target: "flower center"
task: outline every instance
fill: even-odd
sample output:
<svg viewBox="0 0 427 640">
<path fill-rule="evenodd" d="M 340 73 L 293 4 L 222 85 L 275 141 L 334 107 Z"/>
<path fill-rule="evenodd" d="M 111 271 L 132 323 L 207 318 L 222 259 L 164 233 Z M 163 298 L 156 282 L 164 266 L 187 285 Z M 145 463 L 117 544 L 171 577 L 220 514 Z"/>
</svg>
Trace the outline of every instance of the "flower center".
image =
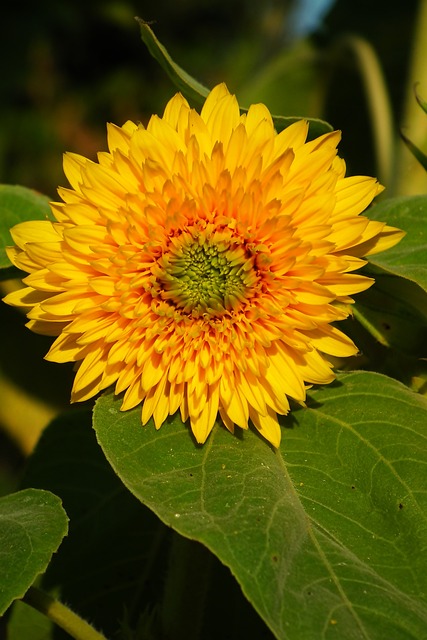
<svg viewBox="0 0 427 640">
<path fill-rule="evenodd" d="M 217 314 L 227 310 L 236 310 L 250 296 L 250 291 L 258 279 L 253 266 L 253 258 L 247 253 L 243 244 L 230 238 L 224 238 L 225 233 L 217 233 L 210 237 L 203 233 L 195 235 L 186 233 L 172 239 L 168 252 L 163 255 L 158 264 L 161 270 L 158 274 L 158 280 L 162 288 L 161 297 L 173 303 L 187 313 L 192 312 L 197 315 L 205 313 Z"/>
</svg>

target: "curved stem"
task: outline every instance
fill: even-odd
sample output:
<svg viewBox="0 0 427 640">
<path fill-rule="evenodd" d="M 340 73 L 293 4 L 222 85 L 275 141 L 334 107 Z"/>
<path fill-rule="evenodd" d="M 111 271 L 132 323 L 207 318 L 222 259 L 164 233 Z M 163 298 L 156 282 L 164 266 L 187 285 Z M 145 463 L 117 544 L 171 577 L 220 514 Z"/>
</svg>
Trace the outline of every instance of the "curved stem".
<svg viewBox="0 0 427 640">
<path fill-rule="evenodd" d="M 354 57 L 364 85 L 367 101 L 372 123 L 378 175 L 381 182 L 389 187 L 392 177 L 394 150 L 394 131 L 391 104 L 384 76 L 376 54 L 372 46 L 359 36 L 347 35 L 340 38 L 335 46 L 339 53 L 347 49 Z"/>
<path fill-rule="evenodd" d="M 66 606 L 58 601 L 48 594 L 42 591 L 36 587 L 32 586 L 24 596 L 23 601 L 45 615 L 61 628 L 67 632 L 70 636 L 76 640 L 106 640 L 105 636 L 96 630 L 88 623 Z"/>
</svg>

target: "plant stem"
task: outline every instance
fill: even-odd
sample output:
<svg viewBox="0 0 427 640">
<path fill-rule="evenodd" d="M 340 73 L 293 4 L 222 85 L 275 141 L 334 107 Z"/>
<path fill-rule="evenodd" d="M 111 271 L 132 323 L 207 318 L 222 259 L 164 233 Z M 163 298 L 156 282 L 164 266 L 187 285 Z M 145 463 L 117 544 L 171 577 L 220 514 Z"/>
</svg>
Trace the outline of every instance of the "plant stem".
<svg viewBox="0 0 427 640">
<path fill-rule="evenodd" d="M 36 587 L 32 586 L 24 596 L 23 601 L 45 615 L 61 628 L 67 632 L 70 636 L 76 640 L 106 640 L 105 636 L 96 630 L 88 623 L 66 606 L 48 594 L 42 591 Z"/>
<path fill-rule="evenodd" d="M 414 35 L 411 61 L 408 73 L 402 127 L 406 136 L 419 148 L 424 152 L 427 148 L 427 117 L 416 101 L 414 87 L 418 82 L 420 86 L 420 95 L 427 98 L 427 0 L 420 0 L 418 13 L 415 19 L 416 26 Z M 427 173 L 407 148 L 404 143 L 400 142 L 397 151 L 396 172 L 396 190 L 399 195 L 411 195 L 425 193 L 427 189 Z"/>
</svg>

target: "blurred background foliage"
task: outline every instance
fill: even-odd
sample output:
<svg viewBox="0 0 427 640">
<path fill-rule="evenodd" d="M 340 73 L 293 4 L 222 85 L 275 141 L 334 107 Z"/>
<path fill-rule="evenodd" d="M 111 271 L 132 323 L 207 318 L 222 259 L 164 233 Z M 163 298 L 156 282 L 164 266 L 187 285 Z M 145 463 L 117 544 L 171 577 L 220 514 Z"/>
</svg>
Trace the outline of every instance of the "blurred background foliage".
<svg viewBox="0 0 427 640">
<path fill-rule="evenodd" d="M 1 23 L 0 178 L 3 183 L 24 184 L 54 197 L 57 185 L 64 184 L 61 162 L 62 152 L 69 150 L 94 158 L 97 151 L 105 149 L 105 121 L 121 124 L 128 119 L 145 121 L 151 113 L 160 111 L 174 91 L 170 81 L 142 44 L 134 15 L 149 21 L 157 36 L 178 63 L 208 87 L 224 80 L 243 102 L 264 101 L 274 113 L 285 115 L 309 115 L 326 119 L 345 132 L 341 153 L 348 160 L 351 172 L 374 173 L 370 126 L 360 78 L 353 61 L 340 53 L 333 62 L 330 58 L 331 44 L 345 33 L 355 33 L 367 39 L 376 50 L 386 78 L 397 123 L 400 119 L 415 20 L 419 3 L 415 0 L 289 0 L 253 2 L 246 0 L 139 0 L 130 1 L 44 0 L 34 3 L 25 0 L 18 3 L 7 2 L 3 8 Z"/>
<path fill-rule="evenodd" d="M 390 96 L 396 140 L 404 108 L 413 38 L 420 2 L 413 0 L 269 0 L 257 3 L 246 0 L 110 0 L 40 0 L 36 3 L 27 1 L 4 3 L 1 16 L 0 63 L 0 183 L 24 185 L 54 198 L 58 184 L 66 186 L 60 158 L 65 151 L 73 151 L 93 159 L 106 147 L 105 124 L 108 120 L 121 126 L 128 118 L 145 123 L 152 113 L 160 113 L 176 89 L 142 43 L 135 15 L 148 22 L 176 62 L 208 87 L 224 80 L 244 106 L 262 100 L 274 114 L 321 117 L 344 132 L 340 152 L 347 162 L 350 173 L 377 174 L 371 121 L 361 78 L 352 56 L 334 45 L 346 33 L 359 35 L 372 45 L 380 62 Z M 23 458 L 31 449 L 41 429 L 60 408 L 68 405 L 73 368 L 42 361 L 52 340 L 31 334 L 24 328 L 25 320 L 18 312 L 2 305 L 0 320 L 2 343 L 0 354 L 0 426 L 6 427 L 0 441 L 0 494 L 13 489 Z"/>
</svg>

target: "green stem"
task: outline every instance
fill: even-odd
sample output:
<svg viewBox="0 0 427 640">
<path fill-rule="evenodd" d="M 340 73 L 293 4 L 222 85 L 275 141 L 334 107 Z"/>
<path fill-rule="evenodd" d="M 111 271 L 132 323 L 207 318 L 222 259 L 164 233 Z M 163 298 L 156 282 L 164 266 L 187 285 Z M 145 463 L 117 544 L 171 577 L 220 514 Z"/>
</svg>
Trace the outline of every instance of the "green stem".
<svg viewBox="0 0 427 640">
<path fill-rule="evenodd" d="M 90 624 L 85 621 L 63 604 L 58 601 L 48 594 L 33 586 L 31 586 L 22 600 L 45 615 L 61 628 L 67 632 L 70 636 L 76 640 L 106 640 L 105 636 L 93 628 Z"/>
<path fill-rule="evenodd" d="M 415 22 L 416 26 L 414 36 L 411 60 L 408 72 L 406 92 L 402 125 L 405 134 L 417 148 L 425 150 L 427 146 L 427 116 L 418 104 L 415 97 L 414 87 L 418 82 L 420 86 L 420 95 L 427 98 L 427 0 L 420 0 L 418 13 Z M 398 146 L 396 168 L 397 172 L 396 179 L 397 186 L 396 190 L 399 195 L 411 195 L 425 193 L 427 189 L 427 174 L 425 170 L 407 148 L 402 141 Z"/>
<path fill-rule="evenodd" d="M 339 62 L 343 52 L 349 51 L 354 58 L 364 85 L 365 92 L 372 124 L 378 176 L 382 183 L 389 187 L 392 177 L 394 150 L 394 130 L 391 104 L 384 76 L 376 54 L 372 46 L 362 38 L 352 35 L 346 35 L 339 39 L 335 46 L 335 56 Z"/>
</svg>

